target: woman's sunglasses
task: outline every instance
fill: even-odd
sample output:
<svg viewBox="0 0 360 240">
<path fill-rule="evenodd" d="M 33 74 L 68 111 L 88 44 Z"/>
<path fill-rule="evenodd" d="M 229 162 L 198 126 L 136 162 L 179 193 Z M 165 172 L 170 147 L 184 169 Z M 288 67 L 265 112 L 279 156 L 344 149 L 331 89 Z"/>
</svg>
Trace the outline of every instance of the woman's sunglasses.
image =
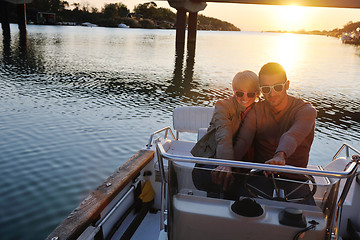
<svg viewBox="0 0 360 240">
<path fill-rule="evenodd" d="M 269 94 L 271 92 L 271 88 L 272 89 L 277 92 L 282 92 L 286 83 L 288 82 L 286 80 L 285 82 L 281 84 L 277 84 L 270 86 L 264 86 L 260 87 L 261 92 L 264 94 Z"/>
<path fill-rule="evenodd" d="M 240 98 L 244 96 L 246 93 L 247 95 L 247 97 L 250 98 L 254 98 L 256 96 L 257 92 L 250 92 L 238 91 L 234 91 L 235 95 Z"/>
</svg>

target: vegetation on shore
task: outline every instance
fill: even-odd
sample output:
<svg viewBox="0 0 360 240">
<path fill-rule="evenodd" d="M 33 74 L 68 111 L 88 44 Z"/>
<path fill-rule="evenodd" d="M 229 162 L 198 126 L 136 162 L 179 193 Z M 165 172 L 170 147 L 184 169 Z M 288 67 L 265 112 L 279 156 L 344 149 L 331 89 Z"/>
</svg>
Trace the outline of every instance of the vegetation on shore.
<svg viewBox="0 0 360 240">
<path fill-rule="evenodd" d="M 89 22 L 96 25 L 106 27 L 118 27 L 119 24 L 125 24 L 132 28 L 159 28 L 168 29 L 175 28 L 176 15 L 171 9 L 159 7 L 153 2 L 149 2 L 136 5 L 131 13 L 129 8 L 124 4 L 122 2 L 105 4 L 100 10 L 87 4 L 74 3 L 70 5 L 68 2 L 60 0 L 33 0 L 33 3 L 27 4 L 28 14 L 28 20 L 37 23 L 36 14 L 38 12 L 50 12 L 56 14 L 56 21 L 60 23 L 73 23 L 80 24 L 85 22 Z M 213 18 L 198 14 L 198 29 L 203 30 L 213 30 L 236 31 L 240 31 L 240 29 L 230 23 Z"/>
<path fill-rule="evenodd" d="M 339 37 L 343 34 L 341 33 L 349 33 L 356 30 L 356 29 L 360 27 L 360 22 L 354 22 L 350 21 L 340 29 L 336 28 L 328 32 L 329 37 L 330 36 Z"/>
<path fill-rule="evenodd" d="M 354 31 L 358 28 L 360 27 L 360 22 L 351 22 L 352 21 L 349 22 L 341 28 L 336 28 L 332 30 L 328 31 L 325 30 L 321 31 L 317 30 L 309 31 L 302 30 L 294 31 L 268 31 L 268 32 L 287 33 L 303 34 L 322 35 L 330 36 L 335 37 L 339 37 L 343 34 L 341 33 L 348 33 Z"/>
</svg>

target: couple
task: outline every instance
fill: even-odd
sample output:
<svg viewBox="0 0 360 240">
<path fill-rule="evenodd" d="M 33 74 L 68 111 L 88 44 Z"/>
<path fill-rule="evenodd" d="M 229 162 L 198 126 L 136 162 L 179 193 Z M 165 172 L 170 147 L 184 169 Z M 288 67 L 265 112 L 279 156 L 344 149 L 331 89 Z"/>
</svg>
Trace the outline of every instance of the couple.
<svg viewBox="0 0 360 240">
<path fill-rule="evenodd" d="M 245 161 L 278 165 L 290 165 L 300 167 L 307 167 L 310 149 L 314 135 L 315 118 L 317 114 L 315 108 L 309 103 L 305 102 L 301 99 L 288 95 L 287 91 L 290 83 L 282 66 L 277 63 L 270 62 L 264 65 L 259 72 L 259 78 L 253 71 L 245 71 L 237 73 L 234 78 L 232 84 L 234 95 L 228 99 L 220 100 L 216 103 L 214 114 L 207 133 L 194 147 L 190 152 L 197 157 L 210 157 L 222 159 Z M 197 164 L 193 172 L 194 185 L 199 189 L 206 191 L 210 194 L 222 191 L 225 198 L 231 199 L 238 198 L 240 180 L 234 179 L 234 173 L 243 171 L 228 167 Z M 264 100 L 258 101 L 261 92 Z"/>
</svg>

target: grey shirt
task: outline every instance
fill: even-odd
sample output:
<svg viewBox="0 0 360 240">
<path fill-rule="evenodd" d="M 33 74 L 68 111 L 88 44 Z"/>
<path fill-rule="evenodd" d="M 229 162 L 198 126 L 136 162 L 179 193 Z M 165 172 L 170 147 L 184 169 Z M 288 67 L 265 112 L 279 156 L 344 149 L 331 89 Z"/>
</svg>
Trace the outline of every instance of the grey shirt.
<svg viewBox="0 0 360 240">
<path fill-rule="evenodd" d="M 314 136 L 315 119 L 317 114 L 315 109 L 312 105 L 289 95 L 288 103 L 285 109 L 278 113 L 273 113 L 269 104 L 265 101 L 260 102 L 254 106 L 245 119 L 243 124 L 239 131 L 234 148 L 235 160 L 242 160 L 252 143 L 255 149 L 255 162 L 263 163 L 273 157 L 276 152 L 283 152 L 287 155 L 286 164 L 301 167 L 306 167 L 308 163 L 309 153 Z"/>
</svg>

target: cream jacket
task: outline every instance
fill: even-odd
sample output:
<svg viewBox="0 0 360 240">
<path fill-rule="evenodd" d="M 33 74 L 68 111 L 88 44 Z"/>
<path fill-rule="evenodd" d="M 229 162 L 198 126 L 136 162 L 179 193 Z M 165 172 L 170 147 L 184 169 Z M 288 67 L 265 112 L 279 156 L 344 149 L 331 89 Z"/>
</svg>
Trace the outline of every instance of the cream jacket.
<svg viewBox="0 0 360 240">
<path fill-rule="evenodd" d="M 233 140 L 241 124 L 241 113 L 245 111 L 245 108 L 237 102 L 235 97 L 230 97 L 230 98 L 218 101 L 215 106 L 215 110 L 206 135 L 201 138 L 196 144 L 191 151 L 192 155 L 198 157 L 212 157 L 220 159 L 234 160 Z"/>
</svg>

